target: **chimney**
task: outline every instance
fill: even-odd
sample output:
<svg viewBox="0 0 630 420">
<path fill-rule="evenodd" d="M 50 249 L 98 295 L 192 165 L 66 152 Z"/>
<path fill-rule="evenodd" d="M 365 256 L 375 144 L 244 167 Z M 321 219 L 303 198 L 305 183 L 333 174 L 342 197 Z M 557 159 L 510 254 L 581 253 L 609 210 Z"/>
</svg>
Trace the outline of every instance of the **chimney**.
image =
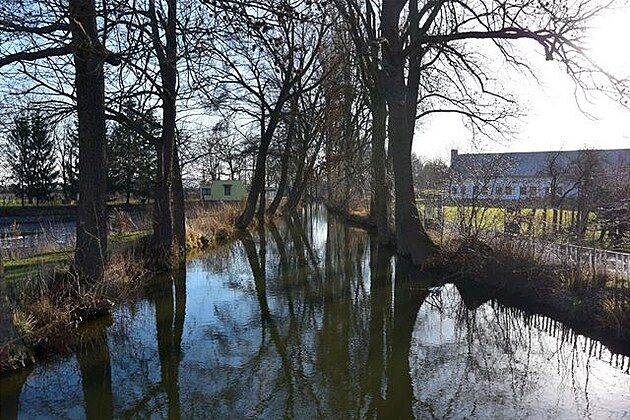
<svg viewBox="0 0 630 420">
<path fill-rule="evenodd" d="M 458 156 L 458 150 L 456 149 L 451 149 L 451 168 L 454 165 L 456 160 Z"/>
</svg>

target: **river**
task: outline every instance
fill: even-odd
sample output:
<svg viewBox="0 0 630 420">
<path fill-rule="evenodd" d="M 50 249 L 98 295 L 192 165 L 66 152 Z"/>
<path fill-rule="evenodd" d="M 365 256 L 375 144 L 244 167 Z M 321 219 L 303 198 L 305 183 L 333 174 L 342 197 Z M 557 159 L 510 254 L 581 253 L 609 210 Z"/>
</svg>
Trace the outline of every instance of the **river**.
<svg viewBox="0 0 630 420">
<path fill-rule="evenodd" d="M 72 354 L 55 358 L 0 378 L 2 417 L 107 418 L 414 418 L 630 418 L 630 356 L 611 353 L 603 343 L 578 334 L 562 324 L 541 315 L 530 315 L 457 289 L 453 284 L 440 285 L 372 241 L 367 233 L 345 225 L 319 208 L 311 207 L 300 216 L 268 225 L 190 261 L 185 270 L 152 280 L 142 298 L 85 327 L 82 345 Z"/>
</svg>

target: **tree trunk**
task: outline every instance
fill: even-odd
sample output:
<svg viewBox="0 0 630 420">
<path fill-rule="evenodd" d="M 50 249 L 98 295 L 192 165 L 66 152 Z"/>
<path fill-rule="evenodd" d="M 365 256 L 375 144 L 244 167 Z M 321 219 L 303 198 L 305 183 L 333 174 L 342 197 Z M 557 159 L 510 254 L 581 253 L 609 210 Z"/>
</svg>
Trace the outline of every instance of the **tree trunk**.
<svg viewBox="0 0 630 420">
<path fill-rule="evenodd" d="M 299 177 L 297 173 L 295 183 L 291 191 L 286 207 L 286 211 L 290 212 L 294 211 L 300 202 L 303 196 L 310 178 L 314 170 L 316 159 L 318 155 L 325 137 L 321 134 L 316 144 L 310 159 L 306 164 L 306 169 L 303 162 L 298 169 Z M 306 151 L 305 156 L 302 162 L 306 157 Z"/>
<path fill-rule="evenodd" d="M 387 166 L 385 146 L 386 132 L 386 121 L 387 115 L 385 99 L 380 98 L 373 98 L 372 103 L 372 152 L 371 159 L 373 183 L 373 195 L 372 206 L 370 210 L 372 220 L 376 223 L 378 239 L 381 243 L 391 243 L 393 234 L 390 228 L 388 211 L 389 207 L 388 201 L 389 197 L 387 185 Z"/>
<path fill-rule="evenodd" d="M 153 252 L 151 265 L 158 269 L 171 269 L 178 258 L 174 243 L 174 237 L 172 201 L 172 189 L 175 146 L 176 98 L 177 73 L 176 64 L 176 0 L 168 0 L 168 16 L 165 28 L 166 47 L 162 46 L 158 34 L 158 20 L 153 2 L 149 2 L 152 28 L 154 39 L 154 45 L 158 58 L 162 83 L 162 130 L 157 149 L 158 161 L 158 173 L 156 179 L 155 199 L 152 242 Z"/>
<path fill-rule="evenodd" d="M 75 81 L 78 115 L 79 167 L 79 179 L 78 183 L 79 197 L 76 231 L 76 245 L 74 259 L 80 280 L 86 284 L 102 281 L 107 252 L 107 243 L 106 184 L 107 180 L 106 157 L 106 133 L 104 107 L 104 90 L 103 57 L 95 51 L 95 46 L 99 44 L 96 23 L 95 4 L 93 0 L 70 0 L 69 5 L 72 39 L 75 46 L 74 60 L 75 68 Z"/>
<path fill-rule="evenodd" d="M 394 106 L 390 114 L 389 134 L 391 145 L 390 152 L 393 158 L 395 194 L 395 227 L 397 251 L 402 255 L 409 256 L 414 264 L 419 265 L 425 264 L 433 251 L 434 246 L 425 231 L 420 220 L 414 194 L 411 160 L 411 136 L 404 132 L 404 121 L 400 121 L 404 111 Z"/>
<path fill-rule="evenodd" d="M 297 108 L 296 110 L 297 100 L 295 97 L 292 103 L 292 107 L 284 152 L 281 159 L 281 176 L 279 182 L 277 191 L 275 196 L 267 211 L 267 214 L 271 215 L 275 214 L 279 206 L 287 186 L 289 161 L 295 129 Z"/>
<path fill-rule="evenodd" d="M 170 164 L 163 163 L 165 159 L 169 159 L 165 155 L 165 147 L 161 138 L 160 145 L 157 149 L 158 153 L 158 170 L 154 195 L 153 233 L 152 242 L 153 253 L 151 259 L 151 264 L 154 268 L 162 270 L 167 270 L 172 267 L 173 259 L 173 233 L 172 212 L 170 199 L 171 181 L 170 174 L 165 174 L 167 167 L 170 172 Z"/>
<path fill-rule="evenodd" d="M 306 151 L 304 151 L 299 158 L 298 164 L 294 178 L 294 181 L 290 191 L 285 209 L 286 213 L 292 212 L 296 208 L 299 203 L 300 197 L 300 190 L 304 175 L 304 171 L 306 155 Z"/>
<path fill-rule="evenodd" d="M 268 125 L 262 136 L 255 165 L 254 172 L 250 189 L 244 210 L 238 218 L 235 225 L 237 229 L 246 229 L 251 223 L 255 215 L 256 207 L 261 192 L 262 190 L 264 194 L 266 169 L 266 163 L 269 146 L 278 123 L 279 115 L 282 107 L 279 103 L 270 117 Z"/>
<path fill-rule="evenodd" d="M 265 183 L 263 183 L 263 187 L 260 192 L 258 203 L 258 208 L 257 217 L 260 223 L 264 223 L 265 210 L 266 206 L 266 192 Z"/>
<path fill-rule="evenodd" d="M 185 208 L 185 194 L 182 181 L 181 168 L 178 153 L 177 145 L 175 145 L 174 154 L 173 170 L 172 193 L 172 210 L 175 240 L 177 241 L 177 248 L 180 263 L 185 261 L 186 253 L 186 231 Z"/>
<path fill-rule="evenodd" d="M 393 159 L 393 164 L 395 195 L 395 226 L 397 250 L 399 254 L 408 256 L 415 265 L 423 265 L 436 248 L 426 233 L 420 220 L 415 198 L 411 160 L 411 150 L 414 132 L 420 73 L 417 56 L 404 57 L 403 46 L 399 37 L 399 28 L 398 23 L 402 10 L 397 2 L 389 1 L 383 4 L 381 19 L 383 34 L 388 42 L 388 47 L 385 51 L 384 58 L 386 70 L 383 75 L 384 89 L 388 93 L 387 100 L 389 112 L 388 130 L 390 146 L 390 153 Z M 418 16 L 417 3 L 413 3 L 414 7 L 410 5 L 409 16 L 412 27 L 416 27 Z M 412 33 L 412 43 L 414 40 L 414 33 Z M 408 70 L 406 64 L 407 60 L 409 63 Z"/>
</svg>

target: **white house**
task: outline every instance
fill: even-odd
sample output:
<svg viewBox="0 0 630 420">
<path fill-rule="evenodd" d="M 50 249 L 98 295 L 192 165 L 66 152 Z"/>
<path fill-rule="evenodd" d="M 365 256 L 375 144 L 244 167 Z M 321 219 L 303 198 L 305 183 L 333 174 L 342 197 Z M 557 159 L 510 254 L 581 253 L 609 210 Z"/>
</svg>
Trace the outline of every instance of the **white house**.
<svg viewBox="0 0 630 420">
<path fill-rule="evenodd" d="M 540 200 L 554 195 L 569 198 L 577 197 L 580 186 L 590 178 L 619 174 L 627 175 L 630 170 L 630 149 L 607 150 L 556 151 L 538 152 L 463 154 L 459 154 L 457 150 L 451 150 L 451 178 L 449 188 L 449 196 L 454 199 L 509 200 Z"/>
</svg>

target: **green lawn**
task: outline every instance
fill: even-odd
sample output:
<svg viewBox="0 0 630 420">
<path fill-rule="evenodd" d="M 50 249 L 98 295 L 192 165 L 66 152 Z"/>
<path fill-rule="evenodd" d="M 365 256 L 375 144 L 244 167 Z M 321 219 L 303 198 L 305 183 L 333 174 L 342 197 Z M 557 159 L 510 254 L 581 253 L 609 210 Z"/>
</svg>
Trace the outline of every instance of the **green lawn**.
<svg viewBox="0 0 630 420">
<path fill-rule="evenodd" d="M 533 221 L 535 235 L 542 235 L 544 232 L 544 223 L 546 220 L 547 229 L 551 229 L 551 224 L 553 220 L 553 212 L 550 208 L 545 212 L 541 209 L 523 208 L 517 213 L 511 213 L 507 214 L 505 208 L 497 207 L 480 207 L 474 208 L 470 206 L 443 206 L 445 223 L 459 225 L 462 217 L 467 223 L 482 229 L 492 229 L 503 231 L 505 226 L 505 221 L 516 220 L 521 221 L 521 230 L 527 226 L 530 220 Z M 571 222 L 571 210 L 561 210 L 562 216 L 562 222 L 561 226 L 566 229 L 570 228 Z M 424 204 L 419 204 L 418 208 L 422 213 L 424 210 Z M 593 221 L 595 214 L 591 213 L 588 218 Z M 596 237 L 598 232 L 590 233 Z M 532 217 L 532 213 L 535 209 L 534 217 Z"/>
<path fill-rule="evenodd" d="M 71 248 L 66 250 L 54 251 L 32 256 L 21 258 L 11 259 L 4 261 L 5 275 L 9 282 L 24 278 L 27 278 L 36 275 L 46 269 L 51 269 L 57 266 L 65 265 L 72 259 L 73 251 Z"/>
<path fill-rule="evenodd" d="M 10 259 L 4 260 L 4 266 L 6 278 L 10 282 L 31 277 L 36 275 L 43 271 L 51 270 L 57 267 L 67 267 L 72 260 L 74 248 L 66 248 L 68 249 L 47 252 L 27 257 Z M 109 240 L 110 247 L 109 248 L 110 252 L 115 252 L 123 249 L 138 240 L 150 234 L 150 230 L 142 230 L 140 231 L 127 232 L 121 235 L 110 235 Z"/>
</svg>

